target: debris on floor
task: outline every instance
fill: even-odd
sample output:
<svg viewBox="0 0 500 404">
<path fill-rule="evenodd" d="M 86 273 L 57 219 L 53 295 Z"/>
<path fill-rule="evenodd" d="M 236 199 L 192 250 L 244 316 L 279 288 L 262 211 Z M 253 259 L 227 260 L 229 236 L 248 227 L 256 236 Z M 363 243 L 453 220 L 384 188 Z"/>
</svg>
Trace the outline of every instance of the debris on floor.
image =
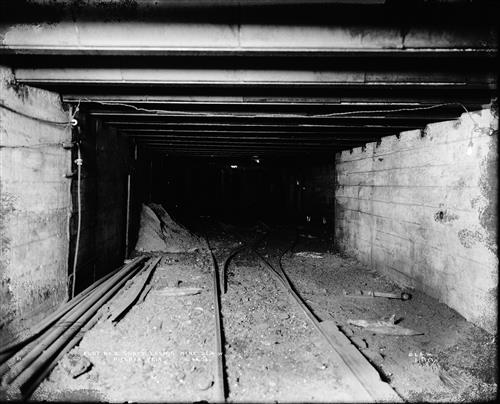
<svg viewBox="0 0 500 404">
<path fill-rule="evenodd" d="M 343 290 L 344 297 L 345 296 L 356 298 L 369 298 L 378 297 L 392 299 L 397 299 L 405 301 L 411 299 L 411 294 L 405 292 L 397 293 L 393 293 L 381 292 L 369 290 L 358 290 L 352 293 L 348 293 L 346 290 Z"/>
<path fill-rule="evenodd" d="M 294 254 L 297 256 L 307 258 L 319 259 L 323 258 L 323 254 L 315 252 L 298 252 Z"/>
<path fill-rule="evenodd" d="M 115 324 L 104 318 L 84 336 L 79 346 L 69 353 L 83 354 L 93 365 L 85 374 L 77 378 L 69 378 L 61 363 L 53 370 L 49 378 L 45 380 L 33 396 L 34 400 L 63 401 L 73 401 L 81 390 L 92 391 L 99 401 L 118 402 L 213 401 L 213 381 L 214 339 L 212 325 L 213 317 L 211 283 L 211 276 L 199 256 L 201 251 L 183 255 L 182 264 L 163 259 L 159 265 L 164 269 L 154 272 L 151 282 L 152 289 L 143 302 L 132 307 L 121 321 Z M 179 280 L 189 288 L 196 288 L 202 292 L 187 298 L 165 300 L 165 296 L 154 293 Z M 122 301 L 127 301 L 127 293 L 122 293 L 115 297 L 118 307 Z M 202 306 L 208 310 L 199 310 Z"/>
<path fill-rule="evenodd" d="M 137 252 L 166 252 L 170 253 L 189 252 L 202 248 L 203 244 L 200 238 L 182 226 L 175 222 L 160 204 L 150 203 L 151 204 L 142 206 L 139 234 L 135 249 Z"/>
<path fill-rule="evenodd" d="M 349 319 L 347 324 L 353 325 L 364 328 L 368 331 L 378 334 L 394 335 L 399 336 L 408 336 L 421 335 L 425 333 L 420 332 L 410 329 L 402 327 L 395 323 L 395 319 L 394 314 L 388 321 L 380 320 L 373 321 L 365 320 L 355 320 Z"/>
<path fill-rule="evenodd" d="M 70 353 L 72 354 L 67 354 L 61 359 L 60 365 L 72 378 L 76 378 L 86 372 L 91 368 L 92 364 L 89 359 L 82 355 L 78 353 Z"/>
<path fill-rule="evenodd" d="M 158 295 L 165 296 L 184 296 L 195 295 L 201 293 L 201 288 L 176 287 L 166 287 L 164 288 L 159 290 L 155 290 L 154 294 Z"/>
</svg>

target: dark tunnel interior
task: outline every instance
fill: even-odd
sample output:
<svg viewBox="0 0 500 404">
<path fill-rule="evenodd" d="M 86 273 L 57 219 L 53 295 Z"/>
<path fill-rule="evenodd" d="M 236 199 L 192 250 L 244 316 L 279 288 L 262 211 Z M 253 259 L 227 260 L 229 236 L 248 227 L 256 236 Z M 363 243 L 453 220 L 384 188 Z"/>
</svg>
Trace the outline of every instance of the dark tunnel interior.
<svg viewBox="0 0 500 404">
<path fill-rule="evenodd" d="M 313 171 L 333 175 L 333 162 L 331 158 L 285 158 L 278 156 L 250 156 L 241 158 L 183 158 L 166 156 L 152 160 L 152 178 L 148 179 L 151 185 L 147 195 L 146 201 L 162 203 L 170 213 L 186 220 L 199 217 L 211 217 L 234 224 L 251 224 L 260 220 L 274 224 L 297 224 L 332 225 L 331 211 L 333 202 L 333 195 L 327 183 L 314 185 L 311 181 Z"/>
</svg>

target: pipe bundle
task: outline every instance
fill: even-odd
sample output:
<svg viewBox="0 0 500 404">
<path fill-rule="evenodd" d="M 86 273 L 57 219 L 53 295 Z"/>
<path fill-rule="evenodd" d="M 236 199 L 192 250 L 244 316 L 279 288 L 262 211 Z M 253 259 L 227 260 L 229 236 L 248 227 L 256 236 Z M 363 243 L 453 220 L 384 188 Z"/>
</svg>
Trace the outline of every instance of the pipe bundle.
<svg viewBox="0 0 500 404">
<path fill-rule="evenodd" d="M 57 363 L 60 358 L 80 341 L 86 331 L 92 327 L 98 320 L 100 315 L 99 310 L 109 300 L 133 277 L 142 269 L 147 257 L 139 256 L 121 268 L 116 270 L 92 285 L 73 299 L 66 303 L 36 326 L 28 337 L 0 348 L 0 374 L 2 386 L 0 390 L 6 399 L 26 399 Z"/>
</svg>

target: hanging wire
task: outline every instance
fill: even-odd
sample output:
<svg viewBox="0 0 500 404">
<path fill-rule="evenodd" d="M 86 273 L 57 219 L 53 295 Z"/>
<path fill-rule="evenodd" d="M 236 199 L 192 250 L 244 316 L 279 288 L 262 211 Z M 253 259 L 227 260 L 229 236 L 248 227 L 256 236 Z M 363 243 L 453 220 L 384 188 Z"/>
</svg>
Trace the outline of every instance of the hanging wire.
<svg viewBox="0 0 500 404">
<path fill-rule="evenodd" d="M 73 117 L 68 121 L 57 121 L 49 120 L 33 116 L 20 111 L 10 107 L 2 103 L 0 103 L 0 107 L 8 111 L 24 117 L 35 121 L 47 124 L 61 126 L 66 126 L 71 125 Z"/>
<path fill-rule="evenodd" d="M 383 113 L 389 113 L 413 111 L 434 109 L 449 106 L 461 106 L 475 124 L 476 122 L 465 106 L 459 102 L 450 102 L 448 103 L 442 103 L 428 106 L 412 107 L 408 107 L 393 109 L 360 110 L 354 111 L 339 112 L 324 114 L 236 114 L 230 114 L 230 116 L 239 117 L 302 117 L 306 118 L 310 117 L 315 118 L 323 118 L 341 116 L 349 116 L 362 114 Z M 140 112 L 154 113 L 154 114 L 167 116 L 172 115 L 197 116 L 212 116 L 212 113 L 187 111 L 178 111 L 143 108 L 132 104 L 110 101 L 103 101 L 93 100 L 86 98 L 82 98 L 78 101 L 83 101 L 112 106 L 121 106 L 131 108 Z"/>
<path fill-rule="evenodd" d="M 81 100 L 79 100 L 73 112 L 69 121 L 64 122 L 47 120 L 26 114 L 23 112 L 14 109 L 0 102 L 0 107 L 18 115 L 46 124 L 61 126 L 72 126 L 77 124 L 75 117 L 79 110 Z M 44 142 L 46 143 L 41 143 L 25 145 L 4 145 L 0 144 L 0 149 L 5 148 L 23 148 L 30 149 L 46 147 L 60 146 L 64 146 L 65 142 Z"/>
<path fill-rule="evenodd" d="M 51 143 L 44 143 L 25 145 L 0 145 L 0 149 L 5 148 L 24 148 L 28 149 L 39 148 L 55 146 L 62 146 L 65 144 L 61 142 L 53 142 Z"/>
<path fill-rule="evenodd" d="M 475 124 L 477 123 L 463 103 L 457 102 L 451 102 L 447 103 L 442 103 L 428 106 L 412 107 L 408 107 L 393 109 L 385 109 L 363 110 L 330 113 L 324 114 L 232 114 L 229 116 L 240 117 L 302 117 L 323 118 L 341 116 L 353 116 L 362 114 L 385 113 L 407 112 L 423 110 L 429 110 L 449 106 L 461 106 Z M 121 106 L 133 109 L 142 112 L 153 113 L 159 115 L 208 116 L 212 116 L 213 113 L 189 111 L 177 111 L 145 108 L 126 103 L 110 101 L 100 101 L 87 98 L 80 98 L 70 120 L 65 122 L 47 120 L 29 115 L 0 103 L 0 107 L 24 117 L 48 124 L 67 126 L 74 124 L 74 118 L 78 112 L 80 104 L 82 101 L 109 106 Z"/>
<path fill-rule="evenodd" d="M 80 237 L 81 229 L 82 213 L 81 208 L 82 203 L 81 192 L 81 167 L 83 163 L 80 146 L 78 143 L 77 150 L 77 159 L 74 161 L 77 166 L 77 207 L 78 211 L 77 224 L 77 231 L 75 247 L 71 280 L 72 285 L 71 292 L 71 299 L 73 299 L 75 295 L 76 279 L 76 272 L 78 260 Z"/>
</svg>

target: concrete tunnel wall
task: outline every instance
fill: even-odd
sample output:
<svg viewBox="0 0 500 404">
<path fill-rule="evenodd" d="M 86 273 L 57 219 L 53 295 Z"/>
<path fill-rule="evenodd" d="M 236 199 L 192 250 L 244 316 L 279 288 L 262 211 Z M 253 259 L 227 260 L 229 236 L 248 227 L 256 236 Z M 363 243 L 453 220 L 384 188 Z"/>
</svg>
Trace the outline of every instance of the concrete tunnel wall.
<svg viewBox="0 0 500 404">
<path fill-rule="evenodd" d="M 72 140 L 71 126 L 46 124 L 0 108 L 0 303 L 0 335 L 7 340 L 19 332 L 37 322 L 66 300 L 71 287 L 69 276 L 72 270 L 76 242 L 78 209 L 76 176 L 67 179 L 65 175 L 75 170 L 76 150 L 64 149 L 61 144 Z M 125 254 L 127 195 L 127 174 L 133 172 L 132 151 L 128 140 L 117 135 L 115 130 L 103 126 L 100 121 L 88 118 L 85 114 L 79 114 L 79 135 L 83 162 L 81 183 L 82 207 L 82 222 L 76 274 L 76 294 L 122 264 Z M 51 121 L 67 122 L 71 116 L 64 108 L 58 94 L 24 85 L 18 85 L 10 69 L 0 67 L 0 103 L 27 115 Z M 133 187 L 141 180 L 133 176 Z M 134 198 L 134 204 L 141 203 Z"/>
<path fill-rule="evenodd" d="M 71 141 L 71 130 L 69 126 L 49 124 L 0 108 L 0 334 L 7 339 L 21 329 L 41 319 L 67 298 L 67 269 L 69 238 L 68 225 L 71 209 L 70 180 L 64 175 L 71 171 L 71 151 L 63 148 L 60 143 Z M 29 116 L 47 120 L 65 122 L 69 120 L 69 114 L 63 107 L 58 94 L 17 84 L 9 68 L 0 67 L 0 102 L 4 105 Z"/>
<path fill-rule="evenodd" d="M 497 241 L 497 142 L 498 116 L 488 109 L 469 115 L 465 113 L 455 121 L 430 124 L 422 131 L 418 130 L 403 132 L 398 136 L 383 137 L 380 144 L 370 143 L 363 147 L 336 154 L 336 245 L 338 249 L 405 285 L 417 288 L 447 304 L 472 322 L 492 333 L 497 331 L 497 294 L 498 272 Z M 472 140 L 472 149 L 467 153 L 468 145 Z M 479 124 L 477 130 L 471 118 Z"/>
</svg>

